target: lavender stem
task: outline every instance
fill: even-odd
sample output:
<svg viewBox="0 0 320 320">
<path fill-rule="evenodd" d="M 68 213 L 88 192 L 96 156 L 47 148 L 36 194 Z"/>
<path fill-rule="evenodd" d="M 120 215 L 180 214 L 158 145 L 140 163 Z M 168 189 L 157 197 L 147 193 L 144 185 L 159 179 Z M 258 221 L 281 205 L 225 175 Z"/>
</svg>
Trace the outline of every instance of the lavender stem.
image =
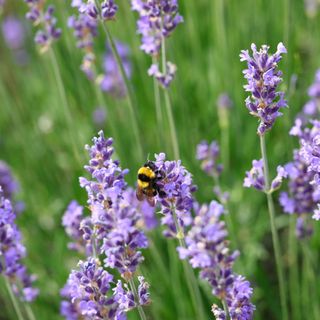
<svg viewBox="0 0 320 320">
<path fill-rule="evenodd" d="M 137 307 L 141 320 L 147 320 L 146 316 L 142 307 L 139 303 L 138 294 L 135 284 L 132 278 L 129 280 L 129 284 L 132 291 L 135 297 L 136 300 L 137 298 Z"/>
<path fill-rule="evenodd" d="M 224 320 L 230 319 L 230 316 L 227 304 L 225 299 L 224 299 L 220 302 L 222 302 L 223 307 L 226 317 L 226 319 Z"/>
<path fill-rule="evenodd" d="M 126 74 L 122 61 L 115 44 L 112 36 L 110 32 L 105 23 L 101 20 L 101 23 L 106 34 L 113 54 L 119 69 L 120 73 L 125 85 L 126 89 L 127 95 L 126 95 L 130 113 L 131 113 L 132 127 L 135 137 L 136 140 L 139 157 L 141 159 L 143 159 L 143 154 L 142 143 L 140 137 L 137 123 L 138 123 L 137 119 L 136 112 L 134 105 L 134 99 L 132 91 L 129 80 Z"/>
<path fill-rule="evenodd" d="M 36 320 L 35 316 L 31 307 L 28 303 L 25 303 L 25 308 L 27 315 L 30 320 Z"/>
<path fill-rule="evenodd" d="M 75 155 L 79 163 L 83 163 L 82 162 L 80 155 L 79 155 L 74 136 L 74 130 L 72 130 L 71 126 L 72 120 L 70 112 L 70 109 L 66 95 L 65 88 L 64 89 L 62 78 L 59 67 L 54 50 L 53 48 L 50 48 L 50 56 L 52 63 L 54 74 L 56 81 L 61 101 L 62 101 L 64 113 L 69 127 L 69 132 L 72 144 L 72 148 Z"/>
<path fill-rule="evenodd" d="M 171 138 L 173 146 L 173 150 L 174 156 L 176 160 L 180 158 L 179 151 L 176 129 L 173 116 L 172 107 L 170 99 L 168 92 L 168 88 L 164 89 L 164 93 L 166 109 L 167 111 L 170 129 Z M 162 66 L 162 71 L 165 75 L 166 73 L 166 64 L 167 66 L 166 57 L 166 53 L 165 38 L 163 34 L 162 33 L 161 40 L 161 46 Z"/>
<path fill-rule="evenodd" d="M 263 133 L 260 137 L 261 154 L 262 156 L 264 167 L 265 189 L 268 205 L 268 210 L 269 214 L 273 245 L 277 271 L 280 293 L 280 298 L 282 314 L 282 320 L 288 320 L 288 312 L 286 298 L 286 292 L 284 279 L 283 266 L 281 258 L 281 254 L 280 245 L 275 223 L 275 212 L 274 205 L 271 192 L 270 194 L 269 173 L 267 155 L 266 149 L 265 136 Z"/>
<path fill-rule="evenodd" d="M 5 284 L 10 297 L 10 299 L 14 307 L 16 313 L 19 320 L 24 320 L 24 319 L 21 312 L 18 302 L 13 292 L 10 284 L 9 281 L 6 276 L 4 276 Z"/>
</svg>

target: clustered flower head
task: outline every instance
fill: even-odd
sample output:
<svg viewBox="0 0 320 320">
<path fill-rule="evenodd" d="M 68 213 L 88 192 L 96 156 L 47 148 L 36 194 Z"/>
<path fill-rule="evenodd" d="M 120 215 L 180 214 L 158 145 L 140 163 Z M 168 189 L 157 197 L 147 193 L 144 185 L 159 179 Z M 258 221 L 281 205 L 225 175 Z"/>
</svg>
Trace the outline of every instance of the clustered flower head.
<svg viewBox="0 0 320 320">
<path fill-rule="evenodd" d="M 287 52 L 283 44 L 279 43 L 277 47 L 277 51 L 273 54 L 269 55 L 269 47 L 264 44 L 258 52 L 257 48 L 255 44 L 251 44 L 252 53 L 251 57 L 248 50 L 242 50 L 240 56 L 240 61 L 246 61 L 249 68 L 243 71 L 244 76 L 247 80 L 248 84 L 244 86 L 245 90 L 252 94 L 246 98 L 246 106 L 251 114 L 259 118 L 260 122 L 258 129 L 258 135 L 264 135 L 266 131 L 271 129 L 277 117 L 281 116 L 280 108 L 286 107 L 287 103 L 284 97 L 284 92 L 278 91 L 278 86 L 282 80 L 282 72 L 278 70 L 278 63 L 282 58 L 282 54 Z"/>
<path fill-rule="evenodd" d="M 155 155 L 157 171 L 161 173 L 162 178 L 158 183 L 160 189 L 164 192 L 165 196 L 157 195 L 157 200 L 161 206 L 161 212 L 163 216 L 160 222 L 167 227 L 164 233 L 165 236 L 183 238 L 185 227 L 191 224 L 192 219 L 191 212 L 193 205 L 193 200 L 192 193 L 196 191 L 196 187 L 193 183 L 191 173 L 182 165 L 180 160 L 176 161 L 170 161 L 166 160 L 166 155 L 162 153 Z"/>
<path fill-rule="evenodd" d="M 224 210 L 223 206 L 216 201 L 212 201 L 209 205 L 195 205 L 195 217 L 191 227 L 186 236 L 186 248 L 182 247 L 178 247 L 178 251 L 181 259 L 188 259 L 193 268 L 200 268 L 200 277 L 208 281 L 212 288 L 212 293 L 222 301 L 226 301 L 231 319 L 252 319 L 255 307 L 250 301 L 252 294 L 252 289 L 249 283 L 242 277 L 235 274 L 232 269 L 235 259 L 240 255 L 238 251 L 231 252 L 228 246 L 227 235 L 228 235 L 224 221 L 221 220 Z M 214 304 L 212 310 L 217 319 L 226 319 L 226 315 L 224 311 Z"/>
<path fill-rule="evenodd" d="M 50 5 L 45 10 L 45 0 L 25 0 L 29 7 L 29 11 L 26 15 L 27 19 L 28 19 L 34 23 L 34 25 L 40 25 L 42 29 L 37 31 L 35 37 L 35 41 L 40 47 L 42 52 L 47 51 L 50 47 L 53 41 L 57 39 L 61 36 L 61 29 L 56 27 L 57 20 L 54 16 L 54 10 L 55 12 L 54 6 Z"/>
<path fill-rule="evenodd" d="M 283 179 L 287 177 L 287 173 L 284 167 L 283 167 L 279 165 L 277 168 L 277 173 L 276 177 L 272 180 L 270 190 L 266 190 L 265 180 L 264 173 L 264 167 L 263 160 L 261 159 L 259 160 L 253 160 L 252 162 L 252 166 L 251 170 L 246 172 L 246 176 L 244 180 L 243 186 L 249 188 L 249 187 L 253 187 L 258 190 L 261 191 L 268 192 L 272 192 L 280 188 L 280 187 L 282 183 Z"/>
<path fill-rule="evenodd" d="M 61 295 L 70 300 L 64 300 L 61 304 L 61 314 L 67 319 L 110 319 L 115 320 L 122 319 L 126 319 L 126 312 L 135 307 L 134 295 L 127 287 L 123 288 L 122 282 L 119 280 L 116 286 L 114 286 L 113 276 L 101 267 L 99 261 L 93 258 L 89 258 L 85 261 L 78 262 L 78 270 L 73 270 L 69 277 L 66 285 L 62 290 Z"/>
<path fill-rule="evenodd" d="M 38 294 L 38 289 L 33 288 L 31 284 L 35 281 L 35 276 L 29 275 L 26 268 L 21 261 L 26 257 L 26 249 L 21 242 L 21 234 L 15 222 L 16 216 L 11 203 L 10 200 L 5 198 L 2 190 L 0 186 L 0 262 L 0 274 L 4 275 L 9 281 L 14 293 L 23 300 L 29 302 L 33 301 Z"/>
<path fill-rule="evenodd" d="M 312 217 L 316 220 L 320 219 L 316 205 L 320 200 L 320 153 L 319 149 L 320 131 L 320 122 L 311 118 L 317 117 L 320 93 L 320 76 L 319 71 L 317 71 L 314 84 L 309 88 L 308 92 L 310 99 L 305 105 L 302 112 L 296 118 L 294 126 L 290 129 L 290 134 L 299 138 L 299 149 L 294 151 L 294 162 L 290 166 L 292 172 L 290 176 L 289 190 L 290 196 L 286 193 L 282 194 L 280 200 L 285 212 L 298 214 L 299 218 L 297 221 L 297 234 L 301 237 L 311 236 L 312 228 L 307 225 L 308 215 L 313 211 L 314 213 Z"/>
<path fill-rule="evenodd" d="M 149 55 L 156 57 L 160 54 L 163 39 L 169 37 L 174 30 L 183 20 L 182 16 L 178 12 L 178 4 L 177 0 L 131 0 L 132 10 L 139 12 L 139 19 L 137 23 L 137 31 L 141 36 L 141 49 Z M 153 63 L 149 70 L 148 74 L 155 77 L 163 87 L 168 87 L 173 79 L 176 71 L 176 67 L 172 62 L 168 62 L 164 67 L 163 65 L 164 70 L 160 71 L 159 63 Z"/>
<path fill-rule="evenodd" d="M 281 192 L 279 200 L 284 212 L 291 214 L 297 214 L 298 216 L 296 226 L 296 234 L 298 238 L 302 238 L 309 237 L 312 233 L 312 227 L 307 224 L 307 220 L 308 218 L 316 208 L 316 202 L 320 200 L 320 195 L 311 183 L 313 176 L 312 172 L 309 172 L 306 164 L 297 150 L 294 150 L 294 161 L 285 165 L 285 170 L 287 171 L 289 180 L 288 185 L 289 192 Z"/>
<path fill-rule="evenodd" d="M 148 283 L 139 278 L 138 296 L 134 297 L 133 293 L 127 288 L 127 284 L 119 280 L 113 289 L 113 295 L 107 299 L 107 293 L 111 287 L 112 278 L 103 268 L 109 268 L 117 270 L 126 282 L 134 281 L 134 276 L 138 266 L 144 259 L 140 250 L 148 246 L 147 238 L 141 228 L 143 216 L 139 208 L 131 203 L 132 190 L 128 189 L 124 177 L 128 171 L 120 168 L 119 161 L 111 159 L 114 151 L 112 145 L 114 140 L 105 138 L 101 130 L 99 136 L 94 138 L 92 146 L 86 146 L 90 156 L 89 164 L 84 167 L 90 173 L 92 180 L 80 177 L 80 185 L 88 192 L 88 203 L 90 215 L 86 216 L 82 215 L 82 208 L 73 202 L 69 207 L 63 219 L 67 232 L 78 245 L 86 244 L 87 262 L 79 262 L 80 271 L 73 271 L 70 276 L 67 285 L 62 293 L 68 300 L 61 305 L 61 311 L 65 316 L 69 313 L 73 314 L 75 310 L 89 320 L 92 315 L 96 319 L 124 319 L 125 312 L 139 305 L 149 303 Z M 82 279 L 89 276 L 93 278 L 81 283 Z M 101 267 L 99 258 L 104 261 Z M 82 288 L 74 291 L 73 287 Z M 93 293 L 99 296 L 92 296 Z"/>
<path fill-rule="evenodd" d="M 72 5 L 78 7 L 80 12 L 85 14 L 96 20 L 100 17 L 103 20 L 113 20 L 118 10 L 118 7 L 114 1 L 115 0 L 105 0 L 101 2 L 99 0 L 99 4 L 98 8 L 94 0 L 88 0 L 84 2 L 81 0 L 77 0 L 73 1 Z"/>
</svg>

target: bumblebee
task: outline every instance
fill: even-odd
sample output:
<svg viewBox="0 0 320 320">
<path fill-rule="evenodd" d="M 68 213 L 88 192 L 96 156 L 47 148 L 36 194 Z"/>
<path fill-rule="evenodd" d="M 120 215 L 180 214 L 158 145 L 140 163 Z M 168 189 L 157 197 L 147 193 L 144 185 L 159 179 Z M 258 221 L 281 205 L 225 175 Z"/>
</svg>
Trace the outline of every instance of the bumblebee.
<svg viewBox="0 0 320 320">
<path fill-rule="evenodd" d="M 155 206 L 155 197 L 158 193 L 160 197 L 164 197 L 166 194 L 161 188 L 158 183 L 160 181 L 164 178 L 164 174 L 157 169 L 155 164 L 151 161 L 147 161 L 138 171 L 138 175 L 136 195 L 139 201 L 146 199 L 151 206 Z"/>
</svg>

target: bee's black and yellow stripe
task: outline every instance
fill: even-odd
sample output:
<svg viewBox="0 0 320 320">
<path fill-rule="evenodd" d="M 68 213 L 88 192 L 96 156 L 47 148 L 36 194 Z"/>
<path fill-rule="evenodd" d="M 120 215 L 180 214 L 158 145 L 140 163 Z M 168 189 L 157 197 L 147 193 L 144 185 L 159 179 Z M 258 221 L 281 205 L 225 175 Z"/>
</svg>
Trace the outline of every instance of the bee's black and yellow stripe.
<svg viewBox="0 0 320 320">
<path fill-rule="evenodd" d="M 156 175 L 154 171 L 148 167 L 141 167 L 138 171 L 138 186 L 141 188 L 145 188 L 149 187 L 151 181 L 153 181 L 156 177 Z"/>
</svg>

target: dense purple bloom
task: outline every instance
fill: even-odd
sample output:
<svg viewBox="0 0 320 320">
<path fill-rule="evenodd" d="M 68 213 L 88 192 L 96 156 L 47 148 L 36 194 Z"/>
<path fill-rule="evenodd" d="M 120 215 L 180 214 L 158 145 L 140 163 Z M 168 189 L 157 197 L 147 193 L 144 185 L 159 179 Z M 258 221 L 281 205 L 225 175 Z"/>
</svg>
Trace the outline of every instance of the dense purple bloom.
<svg viewBox="0 0 320 320">
<path fill-rule="evenodd" d="M 33 22 L 35 26 L 36 25 L 41 25 L 41 29 L 37 31 L 35 37 L 35 41 L 41 48 L 41 52 L 48 50 L 54 40 L 58 39 L 61 35 L 61 29 L 56 27 L 57 20 L 54 16 L 54 12 L 55 10 L 53 5 L 49 5 L 45 11 L 43 1 L 39 0 L 25 0 L 29 7 L 29 12 L 26 14 L 26 18 Z"/>
<path fill-rule="evenodd" d="M 260 122 L 258 129 L 258 135 L 264 135 L 266 131 L 271 129 L 277 117 L 282 115 L 279 111 L 279 109 L 287 106 L 287 103 L 284 99 L 284 93 L 276 90 L 282 79 L 282 73 L 277 69 L 278 63 L 281 59 L 283 53 L 286 53 L 286 49 L 282 43 L 279 43 L 276 52 L 272 55 L 268 54 L 269 47 L 264 44 L 258 52 L 255 44 L 251 44 L 252 54 L 252 58 L 249 54 L 248 50 L 242 50 L 240 56 L 240 61 L 247 61 L 248 69 L 244 70 L 244 76 L 248 82 L 244 87 L 246 91 L 252 94 L 246 98 L 246 106 L 251 114 L 259 118 Z"/>
<path fill-rule="evenodd" d="M 220 154 L 220 148 L 217 142 L 213 140 L 210 144 L 206 141 L 201 141 L 197 146 L 196 158 L 201 161 L 201 167 L 208 175 L 218 177 L 221 173 L 223 169 L 223 165 L 217 163 L 217 159 L 219 158 Z"/>
<path fill-rule="evenodd" d="M 80 315 L 84 317 L 84 319 L 126 319 L 125 312 L 125 308 L 118 303 L 116 297 L 111 294 L 111 286 L 113 282 L 113 276 L 106 271 L 100 266 L 98 261 L 90 257 L 87 261 L 80 261 L 78 265 L 79 270 L 73 270 L 70 275 L 66 286 L 62 291 L 62 295 L 70 301 L 63 301 L 61 309 L 67 319 L 73 319 Z"/>
<path fill-rule="evenodd" d="M 163 216 L 160 222 L 167 227 L 163 234 L 169 237 L 175 237 L 184 238 L 183 229 L 192 223 L 191 211 L 193 206 L 193 200 L 192 193 L 196 190 L 196 186 L 193 184 L 191 175 L 181 163 L 181 161 L 167 161 L 164 153 L 161 153 L 155 156 L 156 160 L 155 162 L 158 172 L 161 172 L 164 178 L 158 183 L 159 187 L 165 194 L 165 196 L 157 195 L 157 200 L 161 206 L 161 212 Z M 182 230 L 177 230 L 178 225 Z"/>
<path fill-rule="evenodd" d="M 242 277 L 234 274 L 232 268 L 235 260 L 239 254 L 237 251 L 230 252 L 226 238 L 228 234 L 224 222 L 220 219 L 224 211 L 223 206 L 215 201 L 213 201 L 208 205 L 196 206 L 195 210 L 196 214 L 191 228 L 187 234 L 186 239 L 186 248 L 182 247 L 177 248 L 181 259 L 188 259 L 193 268 L 200 268 L 200 277 L 208 281 L 212 288 L 212 293 L 221 300 L 225 300 L 228 306 L 229 312 L 232 316 L 231 319 L 252 319 L 254 308 L 250 301 L 252 290 L 249 283 Z M 224 311 L 213 305 L 213 312 L 217 319 L 226 319 Z"/>
<path fill-rule="evenodd" d="M 105 55 L 103 64 L 104 68 L 104 74 L 101 80 L 100 86 L 103 91 L 107 92 L 116 97 L 124 97 L 126 94 L 126 90 L 124 81 L 119 70 L 119 68 L 110 47 L 106 44 L 107 52 Z M 129 58 L 130 51 L 128 47 L 123 43 L 119 41 L 115 41 L 115 45 L 122 62 L 126 75 L 130 80 L 131 74 L 131 64 Z"/>
<path fill-rule="evenodd" d="M 19 296 L 22 299 L 29 302 L 35 299 L 38 293 L 38 289 L 32 288 L 32 284 L 35 279 L 33 275 L 28 275 L 26 268 L 22 263 L 22 259 L 26 258 L 26 249 L 21 242 L 21 234 L 16 224 L 15 223 L 16 215 L 13 210 L 10 200 L 4 198 L 2 191 L 0 187 L 0 255 L 2 258 L 0 261 L 0 273 L 7 277 L 15 294 Z"/>
</svg>

